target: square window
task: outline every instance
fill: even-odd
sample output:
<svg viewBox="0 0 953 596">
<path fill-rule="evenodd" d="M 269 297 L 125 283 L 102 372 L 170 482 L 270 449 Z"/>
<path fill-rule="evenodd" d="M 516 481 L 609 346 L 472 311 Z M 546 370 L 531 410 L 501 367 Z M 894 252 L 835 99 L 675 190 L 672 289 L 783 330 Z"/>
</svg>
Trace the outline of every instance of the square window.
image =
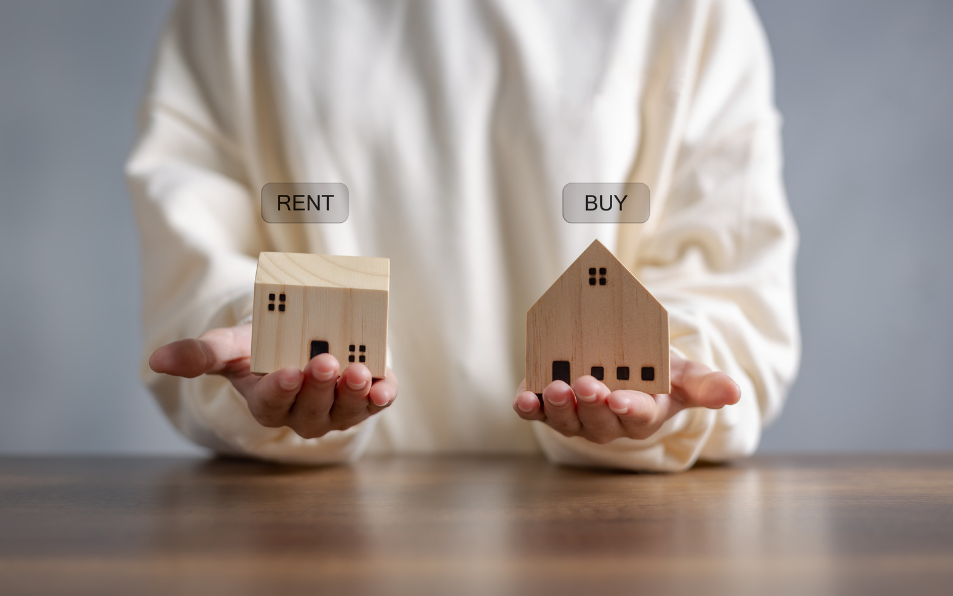
<svg viewBox="0 0 953 596">
<path fill-rule="evenodd" d="M 604 267 L 599 269 L 599 274 L 604 276 L 607 272 L 607 269 Z"/>
<path fill-rule="evenodd" d="M 589 268 L 589 275 L 590 275 L 594 276 L 596 273 L 596 268 Z"/>
<path fill-rule="evenodd" d="M 359 351 L 361 352 L 365 352 L 366 350 L 366 346 L 364 345 L 360 345 L 359 347 Z"/>
<path fill-rule="evenodd" d="M 641 367 L 641 380 L 646 381 L 655 381 L 655 374 L 654 367 Z"/>
<path fill-rule="evenodd" d="M 354 350 L 355 352 L 355 346 L 356 345 L 353 344 L 349 345 L 349 351 L 353 352 Z"/>
<path fill-rule="evenodd" d="M 274 311 L 275 309 L 275 305 L 273 304 L 268 304 L 268 310 L 270 311 Z"/>
<path fill-rule="evenodd" d="M 285 310 L 285 306 L 284 304 L 280 304 L 279 307 L 279 311 L 284 312 Z"/>
<path fill-rule="evenodd" d="M 313 358 L 318 355 L 322 354 L 329 353 L 329 342 L 319 340 L 315 340 L 310 342 L 310 358 Z"/>
<path fill-rule="evenodd" d="M 270 301 L 274 301 L 275 299 L 275 295 L 274 293 L 270 293 L 269 295 L 269 299 Z"/>
<path fill-rule="evenodd" d="M 279 300 L 282 302 L 284 302 L 286 299 L 286 295 L 284 294 L 280 294 L 279 296 Z"/>
<path fill-rule="evenodd" d="M 589 285 L 594 286 L 596 285 L 596 280 L 594 277 L 590 277 L 592 278 L 589 278 Z"/>
<path fill-rule="evenodd" d="M 625 366 L 617 367 L 617 380 L 629 380 L 629 367 Z"/>
<path fill-rule="evenodd" d="M 599 285 L 604 286 L 606 285 L 606 279 L 605 277 L 601 277 L 599 280 Z"/>
<path fill-rule="evenodd" d="M 354 355 L 349 355 L 349 359 L 348 357 L 349 362 L 354 362 L 355 360 L 355 359 Z"/>
<path fill-rule="evenodd" d="M 595 366 L 591 368 L 591 376 L 601 381 L 604 380 L 604 367 L 599 366 Z"/>
<path fill-rule="evenodd" d="M 364 356 L 363 354 L 359 356 L 359 362 L 365 362 L 365 354 Z"/>
<path fill-rule="evenodd" d="M 561 380 L 568 384 L 571 384 L 571 378 L 570 361 L 553 361 L 552 366 L 552 381 Z"/>
</svg>

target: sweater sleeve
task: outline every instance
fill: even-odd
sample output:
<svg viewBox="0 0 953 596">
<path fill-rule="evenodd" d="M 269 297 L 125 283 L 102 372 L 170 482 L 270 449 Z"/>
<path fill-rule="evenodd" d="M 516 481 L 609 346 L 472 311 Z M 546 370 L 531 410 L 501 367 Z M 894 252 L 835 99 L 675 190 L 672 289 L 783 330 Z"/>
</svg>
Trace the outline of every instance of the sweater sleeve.
<svg viewBox="0 0 953 596">
<path fill-rule="evenodd" d="M 318 439 L 303 439 L 288 428 L 263 428 L 252 416 L 243 397 L 222 376 L 206 375 L 189 379 L 157 374 L 148 369 L 148 355 L 170 341 L 197 336 L 211 328 L 234 325 L 248 318 L 252 310 L 252 293 L 258 252 L 268 249 L 257 209 L 257 193 L 246 170 L 240 131 L 241 98 L 238 84 L 244 65 L 240 55 L 229 48 L 239 47 L 232 33 L 246 30 L 239 4 L 197 3 L 182 3 L 173 14 L 160 43 L 147 96 L 142 109 L 140 137 L 126 167 L 140 235 L 142 252 L 144 351 L 141 362 L 141 376 L 173 424 L 188 438 L 217 452 L 304 463 L 330 463 L 351 460 L 361 453 L 374 424 L 374 417 L 346 431 L 334 431 Z"/>
<path fill-rule="evenodd" d="M 664 154 L 654 160 L 652 222 L 641 231 L 626 264 L 669 310 L 672 351 L 729 374 L 742 388 L 740 403 L 716 411 L 697 408 L 681 411 L 646 440 L 621 439 L 599 446 L 580 438 L 567 438 L 539 423 L 536 431 L 545 452 L 553 459 L 566 464 L 593 465 L 638 470 L 673 471 L 687 469 L 699 459 L 722 462 L 754 453 L 764 425 L 777 416 L 797 370 L 800 346 L 794 288 L 794 263 L 798 235 L 786 201 L 781 177 L 780 120 L 774 107 L 770 55 L 754 9 L 745 2 L 695 3 L 701 15 L 685 48 L 691 48 L 686 63 L 672 68 L 676 74 L 666 79 L 662 102 L 672 115 L 664 140 L 648 150 Z"/>
</svg>

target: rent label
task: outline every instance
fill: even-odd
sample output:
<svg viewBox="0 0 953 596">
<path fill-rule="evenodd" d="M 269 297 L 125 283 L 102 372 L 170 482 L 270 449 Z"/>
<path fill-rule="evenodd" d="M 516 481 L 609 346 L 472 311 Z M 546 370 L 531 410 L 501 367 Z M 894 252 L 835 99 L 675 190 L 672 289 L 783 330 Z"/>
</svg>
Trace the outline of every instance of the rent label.
<svg viewBox="0 0 953 596">
<path fill-rule="evenodd" d="M 270 183 L 263 186 L 261 193 L 261 216 L 268 223 L 341 223 L 347 220 L 349 213 L 349 194 L 346 185 L 342 183 Z"/>
</svg>

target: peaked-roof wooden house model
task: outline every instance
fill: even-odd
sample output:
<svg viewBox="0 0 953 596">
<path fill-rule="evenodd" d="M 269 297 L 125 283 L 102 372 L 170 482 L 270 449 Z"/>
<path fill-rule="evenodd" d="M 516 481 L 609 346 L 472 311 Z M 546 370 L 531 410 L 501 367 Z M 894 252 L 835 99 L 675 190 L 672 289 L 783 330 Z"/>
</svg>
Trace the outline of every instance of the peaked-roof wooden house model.
<svg viewBox="0 0 953 596">
<path fill-rule="evenodd" d="M 364 363 L 375 378 L 385 376 L 389 285 L 389 259 L 378 258 L 270 252 L 262 252 L 259 257 L 254 292 L 251 371 L 256 374 L 266 374 L 287 366 L 304 367 L 311 358 L 322 353 L 330 353 L 338 359 L 342 370 L 351 363 Z"/>
<path fill-rule="evenodd" d="M 540 396 L 549 383 L 559 379 L 569 384 L 580 376 L 591 375 L 605 383 L 611 391 L 624 389 L 656 394 L 670 393 L 669 324 L 667 311 L 623 264 L 597 239 L 581 254 L 532 307 L 527 313 L 526 356 L 526 389 Z"/>
</svg>

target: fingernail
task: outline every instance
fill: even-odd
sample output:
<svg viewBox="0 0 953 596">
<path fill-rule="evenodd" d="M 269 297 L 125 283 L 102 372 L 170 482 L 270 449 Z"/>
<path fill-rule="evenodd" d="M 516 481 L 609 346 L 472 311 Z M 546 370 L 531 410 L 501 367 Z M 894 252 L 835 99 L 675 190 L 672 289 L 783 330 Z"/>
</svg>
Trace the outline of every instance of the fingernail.
<svg viewBox="0 0 953 596">
<path fill-rule="evenodd" d="M 366 380 L 359 384 L 355 384 L 348 380 L 346 382 L 347 387 L 353 391 L 357 391 L 363 389 L 367 384 Z"/>
<path fill-rule="evenodd" d="M 592 403 L 596 401 L 597 397 L 597 394 L 587 395 L 578 394 L 577 396 L 579 400 L 580 400 L 586 403 Z"/>
<path fill-rule="evenodd" d="M 327 371 L 315 370 L 314 375 L 316 379 L 322 382 L 327 382 L 334 378 L 336 372 L 332 369 Z"/>
<path fill-rule="evenodd" d="M 621 415 L 628 413 L 629 409 L 627 405 L 620 407 L 614 407 L 609 403 L 609 408 L 612 412 L 616 414 Z"/>
<path fill-rule="evenodd" d="M 391 401 L 392 397 L 389 393 L 389 391 L 383 391 L 382 389 L 383 395 L 377 394 L 376 396 L 373 392 L 370 397 L 370 398 L 373 403 L 378 406 L 385 406 Z"/>
<path fill-rule="evenodd" d="M 547 396 L 546 399 L 547 402 L 555 406 L 560 406 L 564 405 L 567 401 L 569 397 L 564 397 L 561 399 L 554 399 L 553 397 Z"/>
<path fill-rule="evenodd" d="M 525 413 L 529 413 L 533 411 L 533 407 L 531 406 L 527 408 L 522 406 L 520 402 L 521 401 L 517 401 L 517 408 L 521 411 Z"/>
<path fill-rule="evenodd" d="M 289 390 L 295 389 L 298 385 L 298 379 L 286 376 L 279 379 L 279 384 L 282 389 Z"/>
</svg>

